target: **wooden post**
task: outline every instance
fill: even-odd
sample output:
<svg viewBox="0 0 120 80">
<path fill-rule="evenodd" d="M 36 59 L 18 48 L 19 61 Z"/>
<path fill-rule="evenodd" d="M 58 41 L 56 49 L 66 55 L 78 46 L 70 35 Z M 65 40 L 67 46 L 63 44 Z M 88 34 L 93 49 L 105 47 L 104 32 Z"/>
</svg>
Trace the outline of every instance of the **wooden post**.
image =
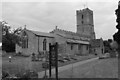
<svg viewBox="0 0 120 80">
<path fill-rule="evenodd" d="M 55 72 L 56 80 L 58 80 L 58 43 L 56 43 L 53 45 L 49 44 L 49 78 L 51 78 L 52 70 L 51 72 L 51 67 L 54 66 L 55 68 Z"/>
<path fill-rule="evenodd" d="M 56 62 L 56 67 L 55 65 L 56 71 L 56 80 L 58 80 L 58 43 L 56 42 L 55 46 L 55 50 Z"/>
<path fill-rule="evenodd" d="M 49 78 L 51 78 L 51 43 L 49 43 Z"/>
<path fill-rule="evenodd" d="M 45 38 L 43 41 L 43 49 L 45 57 L 45 62 L 47 65 L 46 60 L 46 49 L 47 45 L 46 47 L 47 40 Z M 44 78 L 47 78 L 46 70 L 46 66 L 45 68 L 45 74 Z"/>
</svg>

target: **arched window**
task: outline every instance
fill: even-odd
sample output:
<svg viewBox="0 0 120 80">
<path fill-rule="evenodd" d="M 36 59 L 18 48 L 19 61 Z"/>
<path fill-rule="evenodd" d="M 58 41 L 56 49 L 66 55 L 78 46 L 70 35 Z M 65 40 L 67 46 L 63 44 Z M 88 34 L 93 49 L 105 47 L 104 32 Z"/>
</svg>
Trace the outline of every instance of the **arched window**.
<svg viewBox="0 0 120 80">
<path fill-rule="evenodd" d="M 84 23 L 82 19 L 81 23 L 83 24 Z"/>
<path fill-rule="evenodd" d="M 28 48 L 28 36 L 26 32 L 24 30 L 22 37 L 22 48 Z"/>
<path fill-rule="evenodd" d="M 84 16 L 83 15 L 82 13 L 82 20 Z"/>
<path fill-rule="evenodd" d="M 73 50 L 73 44 L 71 44 L 71 50 Z"/>
</svg>

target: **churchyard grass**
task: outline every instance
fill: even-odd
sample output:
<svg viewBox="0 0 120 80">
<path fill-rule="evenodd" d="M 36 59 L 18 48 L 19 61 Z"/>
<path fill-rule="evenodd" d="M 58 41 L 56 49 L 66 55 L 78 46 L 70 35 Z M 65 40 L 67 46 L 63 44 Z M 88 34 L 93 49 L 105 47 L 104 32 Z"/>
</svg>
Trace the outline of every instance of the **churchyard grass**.
<svg viewBox="0 0 120 80">
<path fill-rule="evenodd" d="M 31 61 L 31 57 L 26 57 L 16 56 L 12 56 L 11 62 L 9 62 L 9 58 L 8 57 L 10 56 L 4 56 L 6 57 L 2 57 L 2 70 L 5 71 L 6 71 L 10 74 L 14 74 L 23 73 L 27 70 L 31 70 L 37 72 L 43 71 L 44 69 L 42 67 L 42 63 L 44 62 L 40 61 L 33 61 L 35 62 Z M 57 63 L 60 64 L 57 66 L 63 66 L 68 64 L 73 63 L 84 60 L 95 57 L 97 56 L 89 55 L 91 56 L 77 56 L 77 60 L 73 60 L 62 63 L 61 62 Z"/>
</svg>

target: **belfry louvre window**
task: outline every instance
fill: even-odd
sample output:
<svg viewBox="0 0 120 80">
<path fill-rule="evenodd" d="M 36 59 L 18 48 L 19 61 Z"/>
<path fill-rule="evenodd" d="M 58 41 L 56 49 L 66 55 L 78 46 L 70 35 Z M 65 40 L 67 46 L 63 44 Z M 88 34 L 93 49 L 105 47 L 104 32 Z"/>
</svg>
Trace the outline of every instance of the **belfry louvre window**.
<svg viewBox="0 0 120 80">
<path fill-rule="evenodd" d="M 81 21 L 82 24 L 85 22 Z"/>
<path fill-rule="evenodd" d="M 22 39 L 22 48 L 28 48 L 28 36 L 26 32 L 23 32 Z"/>
<path fill-rule="evenodd" d="M 83 20 L 83 16 L 82 14 L 82 18 Z"/>
</svg>

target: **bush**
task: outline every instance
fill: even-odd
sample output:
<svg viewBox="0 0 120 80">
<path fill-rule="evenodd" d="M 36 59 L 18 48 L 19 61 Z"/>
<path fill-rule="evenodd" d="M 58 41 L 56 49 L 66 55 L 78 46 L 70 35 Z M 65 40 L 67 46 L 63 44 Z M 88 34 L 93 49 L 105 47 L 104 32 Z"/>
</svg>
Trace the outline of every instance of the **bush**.
<svg viewBox="0 0 120 80">
<path fill-rule="evenodd" d="M 29 55 L 25 55 L 21 52 L 19 52 L 14 55 L 16 56 L 27 57 L 31 56 Z"/>
<path fill-rule="evenodd" d="M 28 70 L 23 74 L 22 78 L 38 78 L 38 76 L 37 72 Z"/>
<path fill-rule="evenodd" d="M 38 76 L 37 72 L 29 70 L 24 71 L 26 72 L 20 73 L 20 72 L 16 74 L 16 77 L 21 78 L 38 78 Z"/>
<path fill-rule="evenodd" d="M 4 71 L 2 71 L 2 79 L 4 79 L 10 76 L 8 72 Z"/>
</svg>

